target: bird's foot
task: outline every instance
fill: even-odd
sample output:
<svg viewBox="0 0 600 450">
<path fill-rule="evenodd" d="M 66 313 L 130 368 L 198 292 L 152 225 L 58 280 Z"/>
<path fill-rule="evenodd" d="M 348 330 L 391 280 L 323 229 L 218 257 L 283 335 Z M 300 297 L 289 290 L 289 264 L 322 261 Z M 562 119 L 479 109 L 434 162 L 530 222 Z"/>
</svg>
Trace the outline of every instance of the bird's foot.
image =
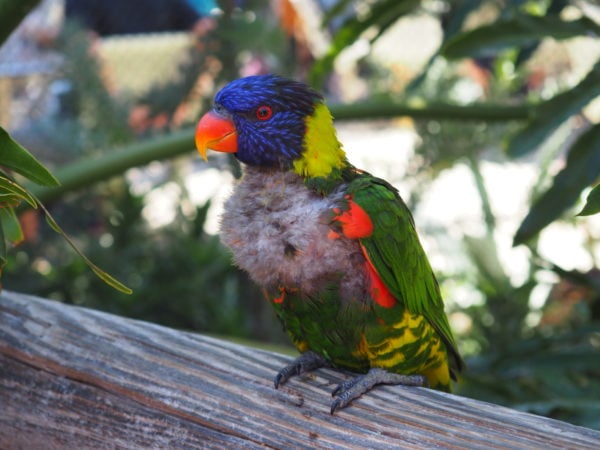
<svg viewBox="0 0 600 450">
<path fill-rule="evenodd" d="M 276 389 L 282 384 L 283 384 L 290 378 L 295 375 L 299 375 L 316 369 L 329 366 L 329 362 L 322 356 L 311 351 L 307 351 L 297 358 L 290 364 L 281 369 L 274 378 L 274 385 Z"/>
<path fill-rule="evenodd" d="M 371 368 L 367 374 L 358 376 L 348 380 L 338 385 L 336 389 L 332 392 L 332 396 L 337 397 L 332 403 L 330 413 L 333 414 L 337 410 L 345 407 L 354 400 L 370 390 L 375 386 L 379 384 L 384 384 L 413 386 L 428 387 L 428 380 L 422 375 L 403 375 L 389 372 L 380 368 Z"/>
</svg>

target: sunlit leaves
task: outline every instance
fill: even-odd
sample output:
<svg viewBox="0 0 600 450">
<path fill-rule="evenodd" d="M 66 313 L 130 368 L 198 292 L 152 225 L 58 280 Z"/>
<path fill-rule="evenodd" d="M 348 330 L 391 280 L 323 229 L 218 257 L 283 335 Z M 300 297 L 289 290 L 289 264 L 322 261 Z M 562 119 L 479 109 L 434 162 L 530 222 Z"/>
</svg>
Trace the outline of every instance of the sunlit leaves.
<svg viewBox="0 0 600 450">
<path fill-rule="evenodd" d="M 573 88 L 558 95 L 549 100 L 537 105 L 534 110 L 533 118 L 511 139 L 507 149 L 509 155 L 515 157 L 524 155 L 534 150 L 548 137 L 555 131 L 560 124 L 570 117 L 580 112 L 587 104 L 600 95 L 600 62 L 598 62 L 581 82 Z"/>
<path fill-rule="evenodd" d="M 537 199 L 531 207 L 529 212 L 517 231 L 514 240 L 515 245 L 526 242 L 533 237 L 546 226 L 556 219 L 567 209 L 575 204 L 584 189 L 596 181 L 600 176 L 600 124 L 596 124 L 584 133 L 571 148 L 564 168 L 554 178 L 552 186 Z"/>
<path fill-rule="evenodd" d="M 516 14 L 507 19 L 496 21 L 488 25 L 480 27 L 470 31 L 456 34 L 443 43 L 440 53 L 447 58 L 452 59 L 467 57 L 487 57 L 494 56 L 500 51 L 514 47 L 525 47 L 542 39 L 548 37 L 560 40 L 590 34 L 600 35 L 600 27 L 588 18 L 583 18 L 571 21 L 565 21 L 556 15 L 534 16 L 526 14 Z"/>
<path fill-rule="evenodd" d="M 443 43 L 440 53 L 448 58 L 475 57 L 488 57 L 497 56 L 498 52 L 511 48 L 525 48 L 545 38 L 552 38 L 558 40 L 589 35 L 599 36 L 600 28 L 596 23 L 585 17 L 571 21 L 564 21 L 557 15 L 536 16 L 519 13 L 478 28 L 452 36 Z M 552 187 L 535 202 L 519 228 L 514 238 L 515 245 L 528 241 L 550 223 L 558 218 L 567 209 L 575 204 L 584 189 L 594 182 L 600 174 L 600 155 L 598 126 L 595 126 L 581 137 L 570 150 L 566 167 L 554 178 Z M 534 106 L 528 123 L 514 136 L 508 141 L 507 154 L 513 157 L 521 156 L 536 150 L 568 118 L 580 113 L 585 106 L 600 95 L 600 62 L 597 62 L 590 72 L 579 84 L 550 99 Z"/>
</svg>

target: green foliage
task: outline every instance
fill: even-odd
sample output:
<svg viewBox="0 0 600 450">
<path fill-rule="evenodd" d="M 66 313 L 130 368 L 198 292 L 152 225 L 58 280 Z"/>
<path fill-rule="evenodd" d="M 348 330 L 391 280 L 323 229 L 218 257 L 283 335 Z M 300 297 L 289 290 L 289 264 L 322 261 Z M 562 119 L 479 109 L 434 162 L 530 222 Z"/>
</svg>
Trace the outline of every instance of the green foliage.
<svg viewBox="0 0 600 450">
<path fill-rule="evenodd" d="M 537 235 L 541 229 L 559 217 L 562 212 L 576 203 L 580 196 L 582 191 L 600 177 L 600 123 L 590 128 L 580 136 L 570 149 L 565 166 L 554 178 L 552 186 L 541 195 L 538 199 L 534 201 L 529 212 L 521 224 L 514 237 L 515 244 L 523 243 Z"/>
<path fill-rule="evenodd" d="M 14 179 L 4 168 L 11 169 L 37 183 L 55 187 L 59 183 L 42 164 L 26 150 L 10 137 L 4 129 L 0 128 L 0 148 L 2 148 L 2 156 L 0 160 L 0 204 L 0 276 L 7 260 L 7 244 L 23 241 L 23 233 L 14 209 L 23 201 L 27 203 L 32 207 L 37 208 L 38 204 L 35 198 Z"/>
<path fill-rule="evenodd" d="M 42 209 L 46 219 L 54 231 L 61 236 L 72 248 L 99 279 L 116 290 L 126 293 L 132 293 L 129 288 L 93 263 L 75 244 L 56 222 L 53 217 L 41 202 L 4 170 L 0 170 L 0 277 L 7 260 L 7 244 L 19 244 L 24 238 L 20 223 L 14 209 L 24 200 L 30 207 Z M 0 128 L 0 146 L 3 150 L 2 159 L 0 159 L 0 167 L 11 169 L 32 181 L 45 186 L 59 186 L 59 182 L 37 159 L 10 137 L 4 129 Z"/>
<path fill-rule="evenodd" d="M 600 325 L 583 326 L 579 329 L 558 332 L 549 337 L 539 333 L 527 338 L 515 339 L 506 343 L 501 352 L 494 351 L 484 352 L 468 360 L 468 368 L 457 388 L 459 394 L 486 400 L 521 410 L 572 422 L 592 428 L 600 429 L 600 386 L 597 382 L 600 372 L 600 360 L 597 356 L 600 343 Z"/>
<path fill-rule="evenodd" d="M 517 13 L 472 30 L 456 34 L 452 37 L 445 40 L 440 50 L 441 55 L 449 59 L 454 59 L 468 57 L 494 57 L 501 51 L 516 47 L 524 47 L 538 42 L 549 35 L 555 39 L 567 39 L 584 35 L 588 33 L 600 34 L 600 28 L 595 22 L 585 17 L 571 21 L 565 21 L 557 15 L 536 16 L 524 13 Z"/>
<path fill-rule="evenodd" d="M 572 116 L 577 114 L 596 97 L 600 96 L 600 62 L 598 62 L 581 82 L 572 88 L 550 99 L 535 106 L 530 119 L 524 127 L 511 138 L 506 151 L 508 155 L 515 157 L 523 156 L 535 150 L 564 122 Z"/>
<path fill-rule="evenodd" d="M 100 63 L 90 50 L 92 43 L 90 34 L 77 23 L 66 22 L 56 43 L 57 49 L 65 56 L 65 64 L 61 66 L 60 72 L 54 75 L 57 79 L 68 80 L 69 88 L 62 98 L 61 113 L 50 117 L 45 117 L 33 123 L 33 130 L 41 133 L 48 140 L 48 144 L 56 148 L 56 153 L 68 156 L 68 160 L 80 157 L 96 156 L 116 146 L 132 142 L 135 136 L 127 125 L 128 112 L 131 105 L 131 99 L 126 96 L 120 96 L 115 99 L 110 94 L 103 79 Z"/>
<path fill-rule="evenodd" d="M 30 207 L 42 209 L 46 219 L 54 231 L 66 241 L 99 279 L 116 290 L 126 293 L 132 292 L 129 288 L 93 263 L 64 232 L 41 202 L 25 188 L 20 185 L 6 169 L 16 172 L 32 182 L 45 186 L 55 187 L 60 185 L 59 181 L 30 153 L 14 140 L 10 136 L 4 129 L 0 127 L 0 148 L 2 148 L 2 156 L 0 160 L 0 191 L 0 277 L 7 262 L 7 256 L 8 244 L 18 244 L 25 238 L 18 218 L 14 208 L 18 207 L 22 201 L 26 202 Z M 17 2 L 9 2 L 9 14 L 2 16 L 6 23 L 2 33 L 9 32 L 17 26 L 21 20 L 38 2 L 28 2 L 22 3 L 17 6 Z M 1 35 L 0 42 L 4 41 L 6 36 Z"/>
</svg>

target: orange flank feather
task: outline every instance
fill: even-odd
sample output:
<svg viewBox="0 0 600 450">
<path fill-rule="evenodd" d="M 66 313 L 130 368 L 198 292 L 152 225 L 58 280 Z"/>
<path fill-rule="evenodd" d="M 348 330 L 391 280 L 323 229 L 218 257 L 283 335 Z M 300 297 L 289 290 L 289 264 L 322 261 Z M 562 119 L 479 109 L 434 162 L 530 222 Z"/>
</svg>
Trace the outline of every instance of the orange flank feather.
<svg viewBox="0 0 600 450">
<path fill-rule="evenodd" d="M 348 208 L 342 213 L 338 208 L 334 209 L 335 219 L 341 226 L 341 234 L 347 238 L 352 239 L 357 239 L 369 237 L 373 232 L 373 224 L 370 218 L 364 209 L 352 200 L 352 196 L 348 195 Z M 365 265 L 370 283 L 370 293 L 375 302 L 381 306 L 387 308 L 391 308 L 396 304 L 396 300 L 382 281 L 370 260 L 366 251 L 361 244 L 361 249 L 367 261 Z M 332 230 L 328 236 L 333 239 L 341 237 L 340 234 Z"/>
<path fill-rule="evenodd" d="M 350 239 L 357 239 L 367 237 L 371 235 L 373 231 L 373 224 L 370 218 L 363 208 L 353 201 L 349 195 L 348 198 L 348 209 L 336 216 L 335 220 L 341 224 L 342 232 L 344 236 Z"/>
<path fill-rule="evenodd" d="M 367 261 L 365 265 L 370 282 L 370 290 L 371 296 L 376 303 L 385 308 L 392 308 L 396 303 L 396 299 L 390 292 L 381 279 L 376 271 L 367 254 L 365 249 L 361 244 L 361 249 Z"/>
</svg>

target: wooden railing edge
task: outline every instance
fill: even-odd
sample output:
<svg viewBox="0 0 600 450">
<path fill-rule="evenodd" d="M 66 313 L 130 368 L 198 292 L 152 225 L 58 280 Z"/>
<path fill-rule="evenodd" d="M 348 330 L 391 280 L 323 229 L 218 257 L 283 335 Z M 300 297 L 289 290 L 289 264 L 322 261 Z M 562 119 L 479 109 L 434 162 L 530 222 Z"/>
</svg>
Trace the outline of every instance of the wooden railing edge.
<svg viewBox="0 0 600 450">
<path fill-rule="evenodd" d="M 272 385 L 273 374 L 291 359 L 286 356 L 200 335 L 4 290 L 0 295 L 0 406 L 0 448 L 411 448 L 600 448 L 600 432 L 593 430 L 479 401 L 422 388 L 379 387 L 333 416 L 329 414 L 330 391 L 350 375 L 324 368 L 291 380 L 277 391 Z"/>
</svg>

